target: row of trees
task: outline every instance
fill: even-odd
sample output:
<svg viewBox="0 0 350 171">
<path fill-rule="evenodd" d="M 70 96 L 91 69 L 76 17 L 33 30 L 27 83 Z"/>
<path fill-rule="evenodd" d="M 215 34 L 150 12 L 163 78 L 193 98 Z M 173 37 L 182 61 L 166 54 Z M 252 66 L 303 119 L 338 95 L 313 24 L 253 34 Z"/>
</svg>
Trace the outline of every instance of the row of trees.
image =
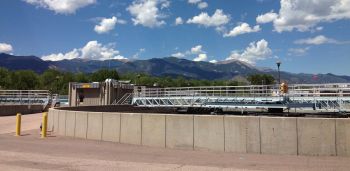
<svg viewBox="0 0 350 171">
<path fill-rule="evenodd" d="M 30 70 L 26 70 L 10 71 L 4 68 L 0 68 L 0 89 L 16 89 L 20 90 L 31 89 L 42 89 L 49 90 L 54 93 L 64 94 L 68 94 L 68 82 L 101 82 L 108 78 L 119 80 L 130 80 L 132 84 L 165 87 L 175 87 L 198 86 L 229 86 L 244 85 L 247 83 L 229 80 L 206 80 L 186 79 L 182 77 L 173 78 L 169 77 L 156 77 L 145 74 L 127 73 L 129 74 L 119 75 L 116 70 L 102 69 L 91 74 L 79 73 L 61 72 L 57 70 L 50 69 L 41 74 L 38 74 Z M 255 74 L 248 77 L 248 80 L 253 84 L 273 84 L 274 80 L 272 76 L 268 75 Z"/>
</svg>

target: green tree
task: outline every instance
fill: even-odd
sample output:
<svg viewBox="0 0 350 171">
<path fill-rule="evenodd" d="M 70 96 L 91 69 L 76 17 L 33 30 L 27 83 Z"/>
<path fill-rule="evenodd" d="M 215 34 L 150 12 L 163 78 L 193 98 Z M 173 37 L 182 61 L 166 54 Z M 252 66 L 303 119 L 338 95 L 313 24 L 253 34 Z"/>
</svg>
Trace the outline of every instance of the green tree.
<svg viewBox="0 0 350 171">
<path fill-rule="evenodd" d="M 0 68 L 0 89 L 4 89 L 9 88 L 11 83 L 9 82 L 11 81 L 10 78 L 10 71 L 8 71 L 8 70 L 4 68 Z"/>
<path fill-rule="evenodd" d="M 36 89 L 40 87 L 40 81 L 38 75 L 34 72 L 30 70 L 20 70 L 11 73 L 11 83 L 10 87 L 14 89 L 25 90 Z"/>
<path fill-rule="evenodd" d="M 96 82 L 101 82 L 106 80 L 107 79 L 112 79 L 119 80 L 119 76 L 116 70 L 102 69 L 100 70 L 99 70 L 91 74 L 91 81 Z"/>
<path fill-rule="evenodd" d="M 80 72 L 76 74 L 74 80 L 76 81 L 74 82 L 79 82 L 84 83 L 91 82 L 89 80 L 89 76 L 88 75 L 81 72 Z"/>
<path fill-rule="evenodd" d="M 273 76 L 272 75 L 264 74 L 252 74 L 254 75 L 249 75 L 247 79 L 249 80 L 252 85 L 269 85 L 274 84 L 275 80 Z"/>
<path fill-rule="evenodd" d="M 50 91 L 54 93 L 58 93 L 58 92 L 60 88 L 59 84 L 59 80 L 62 76 L 62 74 L 57 70 L 52 69 L 48 69 L 40 76 L 40 80 L 42 85 L 42 89 L 50 90 Z"/>
</svg>

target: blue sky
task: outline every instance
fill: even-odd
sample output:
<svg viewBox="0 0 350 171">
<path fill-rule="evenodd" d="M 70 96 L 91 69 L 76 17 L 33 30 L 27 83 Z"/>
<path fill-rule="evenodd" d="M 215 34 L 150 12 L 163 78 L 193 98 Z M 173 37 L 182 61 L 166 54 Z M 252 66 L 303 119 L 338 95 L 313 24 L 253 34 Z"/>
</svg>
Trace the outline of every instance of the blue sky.
<svg viewBox="0 0 350 171">
<path fill-rule="evenodd" d="M 309 0 L 246 0 L 242 1 L 222 0 L 107 0 L 0 0 L 0 52 L 11 53 L 15 55 L 35 55 L 47 60 L 55 60 L 81 58 L 102 60 L 107 59 L 113 59 L 130 60 L 172 56 L 198 61 L 218 62 L 228 60 L 240 60 L 257 66 L 274 68 L 277 60 L 282 60 L 282 70 L 298 73 L 329 73 L 350 75 L 349 65 L 350 61 L 350 0 L 320 0 L 316 2 Z"/>
</svg>

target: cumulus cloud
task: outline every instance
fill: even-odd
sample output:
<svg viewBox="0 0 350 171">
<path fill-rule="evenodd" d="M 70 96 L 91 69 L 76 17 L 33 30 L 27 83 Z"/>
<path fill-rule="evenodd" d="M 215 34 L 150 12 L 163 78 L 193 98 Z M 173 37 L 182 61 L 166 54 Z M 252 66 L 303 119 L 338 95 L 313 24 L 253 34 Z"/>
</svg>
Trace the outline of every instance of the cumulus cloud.
<svg viewBox="0 0 350 171">
<path fill-rule="evenodd" d="M 236 50 L 231 52 L 230 56 L 225 59 L 228 60 L 237 60 L 245 62 L 253 65 L 259 60 L 264 60 L 272 56 L 272 51 L 268 46 L 268 42 L 265 40 L 263 39 L 257 42 L 251 42 L 247 48 L 242 52 Z"/>
<path fill-rule="evenodd" d="M 214 64 L 218 62 L 217 60 L 211 60 L 208 62 L 213 63 L 214 63 Z"/>
<path fill-rule="evenodd" d="M 177 17 L 175 20 L 175 25 L 179 25 L 183 24 L 183 19 L 181 17 Z"/>
<path fill-rule="evenodd" d="M 278 15 L 272 11 L 267 13 L 266 13 L 262 15 L 260 15 L 256 18 L 256 22 L 262 24 L 271 22 L 275 20 L 276 18 L 277 20 Z"/>
<path fill-rule="evenodd" d="M 248 25 L 250 24 L 245 23 L 241 23 L 241 24 L 235 27 L 229 32 L 224 34 L 224 37 L 233 37 L 243 34 L 257 32 L 261 30 L 259 25 L 254 26 L 253 28 Z"/>
<path fill-rule="evenodd" d="M 301 32 L 313 30 L 319 23 L 324 22 L 332 22 L 337 20 L 346 19 L 350 19 L 350 0 L 287 0 L 281 0 L 280 5 L 281 7 L 278 14 L 273 12 L 270 12 L 263 15 L 258 16 L 257 20 L 263 23 L 269 22 L 273 22 L 274 28 L 277 32 L 290 31 L 296 30 Z"/>
<path fill-rule="evenodd" d="M 200 9 L 204 9 L 208 7 L 208 3 L 206 2 L 202 2 L 198 3 L 197 7 Z"/>
<path fill-rule="evenodd" d="M 102 18 L 99 24 L 94 27 L 94 30 L 98 33 L 100 34 L 107 33 L 114 29 L 117 22 L 117 17 L 113 16 L 112 18 Z"/>
<path fill-rule="evenodd" d="M 200 0 L 188 0 L 188 3 L 192 4 L 196 4 L 202 1 Z"/>
<path fill-rule="evenodd" d="M 206 61 L 207 59 L 207 54 L 203 53 L 201 54 L 200 54 L 195 58 L 192 60 L 197 62 L 202 61 Z"/>
<path fill-rule="evenodd" d="M 311 47 L 307 47 L 303 48 L 292 48 L 288 49 L 288 55 L 291 56 L 304 56 L 310 48 Z"/>
<path fill-rule="evenodd" d="M 297 44 L 305 44 L 314 45 L 327 44 L 325 43 L 332 44 L 341 44 L 346 42 L 341 42 L 334 39 L 328 38 L 327 37 L 322 35 L 318 35 L 318 36 L 312 38 L 300 39 L 295 41 L 294 43 Z"/>
<path fill-rule="evenodd" d="M 165 15 L 160 12 L 159 7 L 163 8 L 167 8 L 170 6 L 170 2 L 166 0 L 135 0 L 127 9 L 133 17 L 132 20 L 135 26 L 136 25 L 140 25 L 151 28 L 158 27 L 162 26 L 163 25 L 167 23 L 162 19 L 165 18 Z"/>
<path fill-rule="evenodd" d="M 189 5 L 190 4 L 197 5 L 198 8 L 200 9 L 204 9 L 208 7 L 208 3 L 201 0 L 188 0 Z"/>
<path fill-rule="evenodd" d="M 55 13 L 64 14 L 70 14 L 74 13 L 79 9 L 92 4 L 96 3 L 96 0 L 23 0 L 26 2 L 33 5 L 51 10 L 57 12 Z"/>
<path fill-rule="evenodd" d="M 171 55 L 173 57 L 182 58 L 186 56 L 184 53 L 178 52 L 179 53 L 175 53 Z"/>
<path fill-rule="evenodd" d="M 96 41 L 90 41 L 83 47 L 78 49 L 74 49 L 71 51 L 66 53 L 50 54 L 52 55 L 43 56 L 42 59 L 45 60 L 57 61 L 66 59 L 70 60 L 71 59 L 77 59 L 75 58 L 94 60 L 106 60 L 113 59 L 122 60 L 126 60 L 128 59 L 124 57 L 119 54 L 119 51 L 115 50 L 111 44 L 109 45 L 104 45 Z"/>
<path fill-rule="evenodd" d="M 230 16 L 225 14 L 224 14 L 223 10 L 219 9 L 218 8 L 212 16 L 207 15 L 209 14 L 204 12 L 203 12 L 196 16 L 192 17 L 194 18 L 188 19 L 187 23 L 191 24 L 195 24 L 202 25 L 206 27 L 218 27 L 227 24 L 230 20 Z"/>
<path fill-rule="evenodd" d="M 11 44 L 4 43 L 0 43 L 0 53 L 11 53 L 13 50 L 13 48 Z"/>
<path fill-rule="evenodd" d="M 197 54 L 204 53 L 204 51 L 202 49 L 202 45 L 198 45 L 196 46 L 191 48 L 191 53 L 193 54 Z"/>
</svg>

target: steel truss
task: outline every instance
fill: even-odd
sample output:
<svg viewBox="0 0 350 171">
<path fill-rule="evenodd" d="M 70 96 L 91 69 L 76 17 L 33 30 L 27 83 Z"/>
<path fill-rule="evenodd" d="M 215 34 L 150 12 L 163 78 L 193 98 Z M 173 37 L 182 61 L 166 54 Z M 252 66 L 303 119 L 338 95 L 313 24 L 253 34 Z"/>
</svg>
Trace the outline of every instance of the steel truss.
<svg viewBox="0 0 350 171">
<path fill-rule="evenodd" d="M 187 107 L 212 108 L 238 108 L 261 109 L 280 108 L 284 109 L 299 108 L 312 108 L 315 110 L 325 110 L 348 111 L 350 110 L 350 84 L 297 84 L 289 86 L 288 94 L 281 94 L 278 85 L 266 85 L 236 86 L 220 86 L 198 87 L 161 88 L 157 88 L 135 87 L 132 100 L 132 104 L 139 106 L 154 107 L 176 107 L 180 108 Z"/>
</svg>

